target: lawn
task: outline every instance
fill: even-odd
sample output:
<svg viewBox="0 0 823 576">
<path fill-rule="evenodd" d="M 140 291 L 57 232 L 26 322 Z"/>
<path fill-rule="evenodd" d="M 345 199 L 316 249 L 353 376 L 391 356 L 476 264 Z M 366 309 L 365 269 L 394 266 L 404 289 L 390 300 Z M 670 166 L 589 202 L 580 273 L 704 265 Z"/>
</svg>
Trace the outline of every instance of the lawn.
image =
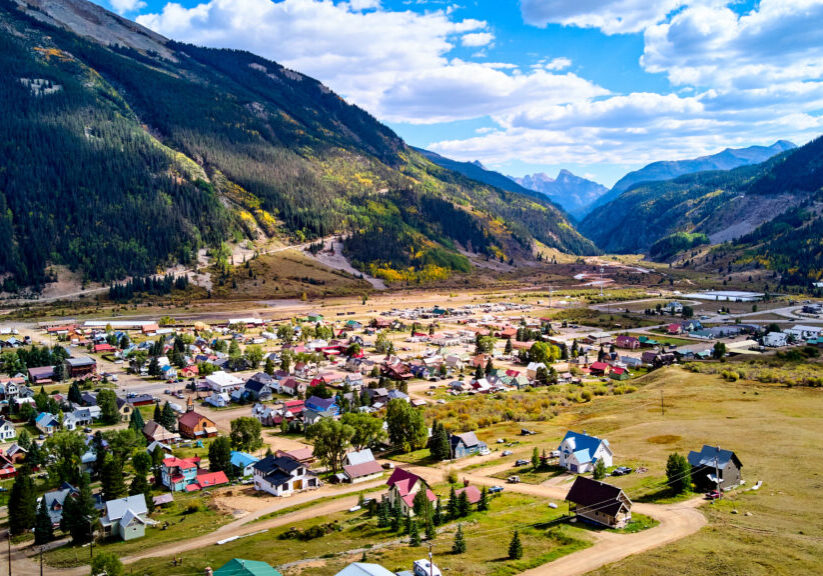
<svg viewBox="0 0 823 576">
<path fill-rule="evenodd" d="M 149 516 L 159 524 L 155 526 L 146 526 L 146 537 L 124 542 L 117 540 L 99 540 L 95 542 L 95 551 L 105 551 L 114 553 L 121 557 L 164 544 L 187 539 L 211 532 L 232 520 L 231 516 L 219 513 L 210 506 L 211 496 L 201 493 L 175 493 L 175 502 L 169 506 L 155 511 Z M 47 552 L 44 556 L 45 563 L 53 567 L 62 568 L 78 566 L 88 563 L 88 548 L 68 545 Z"/>
<path fill-rule="evenodd" d="M 650 331 L 654 333 L 653 337 L 647 334 L 629 333 L 629 335 L 639 338 L 641 336 L 646 336 L 651 338 L 661 344 L 668 346 L 674 345 L 675 346 L 682 346 L 701 343 L 701 341 L 674 337 L 666 335 L 666 331 L 661 329 L 655 329 Z"/>
<path fill-rule="evenodd" d="M 520 482 L 537 485 L 542 483 L 550 479 L 558 477 L 566 473 L 566 470 L 558 466 L 541 466 L 535 469 L 529 463 L 528 465 L 509 469 L 493 474 L 492 477 L 506 480 L 509 476 L 516 475 L 520 478 Z"/>
<path fill-rule="evenodd" d="M 168 559 L 157 558 L 145 560 L 132 565 L 135 574 L 172 576 L 202 573 L 205 566 L 218 567 L 233 557 L 263 560 L 277 567 L 286 576 L 300 573 L 301 568 L 310 566 L 312 576 L 330 576 L 352 561 L 359 560 L 365 551 L 368 561 L 379 563 L 392 570 L 410 569 L 413 561 L 426 557 L 428 546 L 409 547 L 406 536 L 376 526 L 376 519 L 368 517 L 366 512 L 328 515 L 245 538 L 228 544 L 183 554 L 182 566 L 173 567 Z M 552 525 L 562 515 L 562 511 L 550 509 L 542 499 L 511 493 L 492 498 L 490 512 L 474 512 L 462 520 L 468 551 L 460 556 L 450 553 L 457 525 L 455 521 L 441 527 L 434 541 L 433 550 L 436 564 L 447 573 L 477 576 L 508 576 L 588 546 L 590 538 L 586 530 L 568 525 Z M 278 538 L 292 528 L 303 530 L 318 525 L 334 526 L 334 530 L 319 538 L 308 540 Z M 506 557 L 509 540 L 515 528 L 519 529 L 524 549 L 523 559 L 510 562 Z"/>
</svg>

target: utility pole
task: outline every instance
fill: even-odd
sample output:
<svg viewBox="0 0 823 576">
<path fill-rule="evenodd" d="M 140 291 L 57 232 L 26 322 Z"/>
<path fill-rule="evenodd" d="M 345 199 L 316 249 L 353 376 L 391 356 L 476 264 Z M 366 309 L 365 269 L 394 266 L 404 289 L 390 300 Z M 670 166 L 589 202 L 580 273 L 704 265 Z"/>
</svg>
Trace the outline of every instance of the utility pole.
<svg viewBox="0 0 823 576">
<path fill-rule="evenodd" d="M 43 576 L 43 551 L 44 547 L 42 546 L 41 545 L 39 553 L 40 561 L 40 576 Z"/>
<path fill-rule="evenodd" d="M 603 276 L 604 268 L 602 265 L 600 268 L 600 296 L 602 297 L 604 296 L 603 281 Z"/>
<path fill-rule="evenodd" d="M 715 477 L 716 487 L 718 494 L 718 499 L 722 498 L 722 492 L 720 488 L 720 480 L 719 475 L 718 460 L 716 455 L 714 459 L 715 465 Z"/>
<path fill-rule="evenodd" d="M 428 553 L 429 559 L 429 576 L 433 576 L 433 560 L 432 547 L 432 543 L 430 542 L 428 543 L 429 551 L 429 555 Z"/>
<path fill-rule="evenodd" d="M 12 574 L 12 570 L 11 547 L 11 538 L 10 529 L 7 533 L 8 541 L 8 572 L 9 576 L 13 575 Z"/>
</svg>

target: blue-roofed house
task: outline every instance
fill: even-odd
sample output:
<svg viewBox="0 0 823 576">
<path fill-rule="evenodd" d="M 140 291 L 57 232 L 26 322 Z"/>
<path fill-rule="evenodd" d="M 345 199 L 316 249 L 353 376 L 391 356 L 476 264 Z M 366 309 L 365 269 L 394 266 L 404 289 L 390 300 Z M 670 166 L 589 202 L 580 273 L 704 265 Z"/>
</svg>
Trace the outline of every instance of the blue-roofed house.
<svg viewBox="0 0 823 576">
<path fill-rule="evenodd" d="M 574 473 L 585 473 L 593 470 L 598 460 L 602 460 L 606 467 L 612 466 L 613 456 L 608 440 L 599 438 L 582 433 L 568 431 L 558 447 L 560 452 L 559 465 Z"/>
<path fill-rule="evenodd" d="M 59 423 L 55 415 L 48 412 L 42 412 L 35 418 L 35 425 L 38 430 L 45 434 L 52 434 L 59 428 Z"/>
<path fill-rule="evenodd" d="M 335 416 L 339 414 L 339 408 L 334 397 L 330 398 L 321 398 L 316 396 L 312 396 L 305 401 L 305 406 L 307 410 L 311 410 L 320 413 L 329 413 Z"/>
<path fill-rule="evenodd" d="M 234 558 L 213 572 L 214 576 L 280 576 L 282 574 L 265 562 L 240 559 Z"/>
<path fill-rule="evenodd" d="M 237 471 L 239 477 L 245 477 L 253 475 L 254 471 L 254 466 L 259 460 L 259 459 L 247 453 L 238 451 L 231 451 L 231 464 Z"/>
<path fill-rule="evenodd" d="M 692 481 L 699 491 L 714 489 L 726 489 L 739 485 L 741 481 L 741 474 L 742 464 L 734 452 L 717 447 L 704 445 L 700 452 L 691 451 L 688 456 L 688 461 L 691 466 L 691 473 Z"/>
<path fill-rule="evenodd" d="M 395 576 L 395 574 L 382 566 L 377 564 L 357 562 L 350 564 L 337 573 L 335 576 Z"/>
</svg>

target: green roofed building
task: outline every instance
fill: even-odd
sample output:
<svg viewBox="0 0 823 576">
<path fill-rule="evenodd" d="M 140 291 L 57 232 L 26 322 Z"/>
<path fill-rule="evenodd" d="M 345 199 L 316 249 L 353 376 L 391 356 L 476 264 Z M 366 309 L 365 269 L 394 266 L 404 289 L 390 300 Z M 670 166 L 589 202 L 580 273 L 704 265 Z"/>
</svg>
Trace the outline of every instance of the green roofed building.
<svg viewBox="0 0 823 576">
<path fill-rule="evenodd" d="M 265 562 L 240 559 L 234 558 L 212 573 L 215 576 L 282 576 L 281 573 Z"/>
</svg>

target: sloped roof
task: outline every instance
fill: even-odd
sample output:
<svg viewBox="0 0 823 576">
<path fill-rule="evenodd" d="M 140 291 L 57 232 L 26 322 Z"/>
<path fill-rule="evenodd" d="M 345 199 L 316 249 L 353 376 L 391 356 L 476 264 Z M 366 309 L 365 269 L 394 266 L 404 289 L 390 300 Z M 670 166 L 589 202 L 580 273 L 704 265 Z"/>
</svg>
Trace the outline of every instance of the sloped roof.
<svg viewBox="0 0 823 576">
<path fill-rule="evenodd" d="M 722 470 L 731 462 L 733 461 L 739 469 L 743 465 L 738 459 L 733 451 L 721 449 L 718 447 L 704 445 L 700 452 L 691 451 L 688 456 L 689 464 L 694 467 L 702 466 L 715 467 Z"/>
<path fill-rule="evenodd" d="M 475 504 L 480 501 L 481 497 L 481 492 L 475 485 L 470 485 L 463 488 L 461 488 L 455 491 L 455 495 L 459 497 L 461 493 L 465 492 L 469 503 L 471 504 Z"/>
<path fill-rule="evenodd" d="M 631 505 L 630 501 L 620 488 L 582 476 L 577 476 L 565 499 L 579 506 L 596 509 L 608 515 L 615 516 L 624 504 L 621 497 Z"/>
<path fill-rule="evenodd" d="M 189 411 L 179 417 L 178 422 L 180 424 L 189 427 L 193 427 L 197 425 L 201 420 L 205 420 L 214 425 L 212 421 L 206 417 L 200 414 L 195 411 Z"/>
<path fill-rule="evenodd" d="M 480 444 L 480 442 L 477 438 L 475 432 L 471 431 L 460 434 L 453 434 L 451 438 L 453 444 L 457 444 L 461 442 L 468 447 L 472 447 L 476 446 Z"/>
<path fill-rule="evenodd" d="M 131 511 L 138 515 L 148 513 L 144 494 L 138 494 L 132 496 L 108 501 L 105 503 L 106 517 L 111 521 L 115 521 L 123 518 L 127 511 Z"/>
<path fill-rule="evenodd" d="M 282 576 L 278 571 L 265 562 L 247 560 L 234 558 L 213 572 L 215 576 Z"/>
<path fill-rule="evenodd" d="M 334 576 L 395 576 L 395 574 L 382 566 L 377 564 L 355 562 L 347 566 Z"/>
<path fill-rule="evenodd" d="M 375 460 L 372 452 L 369 448 L 365 448 L 365 449 L 358 451 L 351 452 L 345 455 L 350 465 L 356 465 L 361 464 L 366 462 L 370 462 Z"/>
<path fill-rule="evenodd" d="M 581 450 L 587 449 L 593 456 L 602 443 L 605 443 L 608 447 L 608 441 L 592 436 L 572 431 L 568 431 L 564 437 L 561 445 L 569 440 L 573 452 L 577 452 Z"/>
<path fill-rule="evenodd" d="M 247 453 L 238 451 L 231 451 L 231 464 L 239 468 L 244 468 L 259 461 L 259 459 Z"/>
<path fill-rule="evenodd" d="M 377 461 L 371 460 L 373 461 L 368 461 L 357 464 L 343 466 L 344 472 L 351 478 L 357 478 L 365 476 L 368 476 L 382 472 L 382 467 Z"/>
</svg>

